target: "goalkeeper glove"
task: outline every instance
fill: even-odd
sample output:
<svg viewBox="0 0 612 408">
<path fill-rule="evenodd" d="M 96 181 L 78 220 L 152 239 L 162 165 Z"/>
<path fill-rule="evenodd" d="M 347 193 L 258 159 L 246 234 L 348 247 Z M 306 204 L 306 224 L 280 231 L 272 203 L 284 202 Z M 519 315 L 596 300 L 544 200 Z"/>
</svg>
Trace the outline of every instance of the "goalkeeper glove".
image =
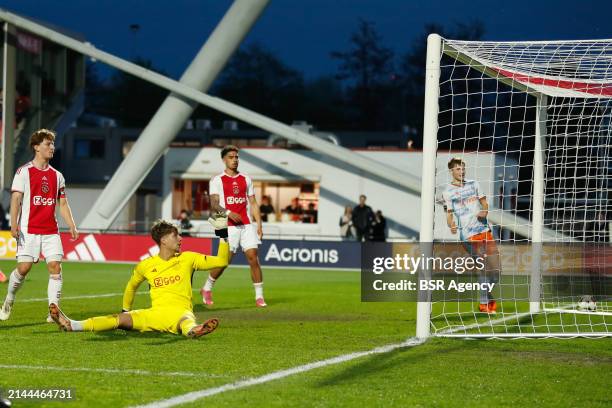
<svg viewBox="0 0 612 408">
<path fill-rule="evenodd" d="M 228 219 L 227 215 L 221 214 L 217 214 L 210 217 L 208 220 L 215 230 L 215 235 L 221 238 L 228 238 L 228 228 L 227 223 Z"/>
</svg>

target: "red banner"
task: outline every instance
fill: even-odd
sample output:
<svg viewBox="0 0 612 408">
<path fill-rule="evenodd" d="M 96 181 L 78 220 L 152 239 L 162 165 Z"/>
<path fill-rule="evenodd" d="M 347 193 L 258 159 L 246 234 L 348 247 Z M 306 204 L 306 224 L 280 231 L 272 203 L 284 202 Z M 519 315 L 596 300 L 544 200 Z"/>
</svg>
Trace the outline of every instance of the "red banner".
<svg viewBox="0 0 612 408">
<path fill-rule="evenodd" d="M 159 248 L 149 235 L 105 234 L 90 234 L 82 233 L 77 241 L 73 241 L 68 233 L 60 233 L 66 261 L 67 260 L 74 260 L 100 262 L 106 261 L 113 262 L 138 262 L 149 257 L 158 254 Z M 211 254 L 212 246 L 212 240 L 209 238 L 195 238 L 187 237 L 182 240 L 181 251 L 192 251 L 207 254 Z"/>
</svg>

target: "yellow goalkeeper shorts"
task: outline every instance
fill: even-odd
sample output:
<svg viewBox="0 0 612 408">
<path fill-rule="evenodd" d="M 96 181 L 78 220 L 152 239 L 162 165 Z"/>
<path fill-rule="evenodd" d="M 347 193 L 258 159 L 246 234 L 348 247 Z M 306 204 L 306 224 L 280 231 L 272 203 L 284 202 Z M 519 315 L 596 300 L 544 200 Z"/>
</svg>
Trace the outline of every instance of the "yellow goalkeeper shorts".
<svg viewBox="0 0 612 408">
<path fill-rule="evenodd" d="M 129 312 L 132 318 L 132 329 L 144 332 L 151 331 L 166 332 L 176 334 L 180 333 L 179 322 L 185 318 L 196 320 L 192 311 L 188 309 L 167 307 L 163 308 L 157 308 L 153 308 L 134 310 Z"/>
</svg>

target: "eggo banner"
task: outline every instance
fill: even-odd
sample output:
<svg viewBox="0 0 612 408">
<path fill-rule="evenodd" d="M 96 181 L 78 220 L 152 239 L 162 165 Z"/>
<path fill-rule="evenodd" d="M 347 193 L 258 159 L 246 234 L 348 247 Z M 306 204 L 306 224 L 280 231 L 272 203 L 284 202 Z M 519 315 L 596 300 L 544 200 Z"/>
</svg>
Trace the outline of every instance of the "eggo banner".
<svg viewBox="0 0 612 408">
<path fill-rule="evenodd" d="M 0 231 L 0 259 L 15 259 L 16 256 L 17 246 L 16 240 L 14 239 L 9 231 Z"/>
<path fill-rule="evenodd" d="M 65 259 L 69 261 L 114 262 L 137 262 L 157 254 L 159 249 L 149 235 L 107 234 L 93 234 L 81 233 L 79 239 L 75 241 L 72 240 L 69 233 L 60 233 Z M 182 241 L 182 251 L 192 251 L 207 254 L 211 254 L 212 243 L 210 238 L 197 238 L 185 237 Z M 17 248 L 16 241 L 8 231 L 0 231 L 0 259 L 15 259 Z"/>
</svg>

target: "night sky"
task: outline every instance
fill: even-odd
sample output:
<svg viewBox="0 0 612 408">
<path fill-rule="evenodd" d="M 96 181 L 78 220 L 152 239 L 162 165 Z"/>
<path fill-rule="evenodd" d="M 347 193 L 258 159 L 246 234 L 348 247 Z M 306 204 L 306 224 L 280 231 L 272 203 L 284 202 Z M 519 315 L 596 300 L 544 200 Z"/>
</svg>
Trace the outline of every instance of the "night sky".
<svg viewBox="0 0 612 408">
<path fill-rule="evenodd" d="M 492 2 L 480 0 L 465 1 L 353 0 L 272 0 L 262 16 L 246 39 L 247 43 L 255 41 L 264 45 L 290 66 L 303 72 L 307 78 L 334 73 L 337 62 L 328 57 L 331 51 L 347 49 L 350 35 L 360 18 L 374 22 L 386 45 L 401 56 L 422 32 L 426 23 L 434 22 L 446 26 L 478 19 L 486 24 L 485 40 L 531 40 L 612 38 L 612 1 L 578 0 Z M 0 0 L 0 7 L 63 27 L 81 34 L 98 48 L 128 59 L 139 56 L 152 60 L 154 65 L 173 77 L 178 78 L 202 45 L 231 3 L 227 0 L 163 0 L 80 0 Z M 139 24 L 141 28 L 136 35 L 129 30 L 130 24 Z"/>
</svg>

